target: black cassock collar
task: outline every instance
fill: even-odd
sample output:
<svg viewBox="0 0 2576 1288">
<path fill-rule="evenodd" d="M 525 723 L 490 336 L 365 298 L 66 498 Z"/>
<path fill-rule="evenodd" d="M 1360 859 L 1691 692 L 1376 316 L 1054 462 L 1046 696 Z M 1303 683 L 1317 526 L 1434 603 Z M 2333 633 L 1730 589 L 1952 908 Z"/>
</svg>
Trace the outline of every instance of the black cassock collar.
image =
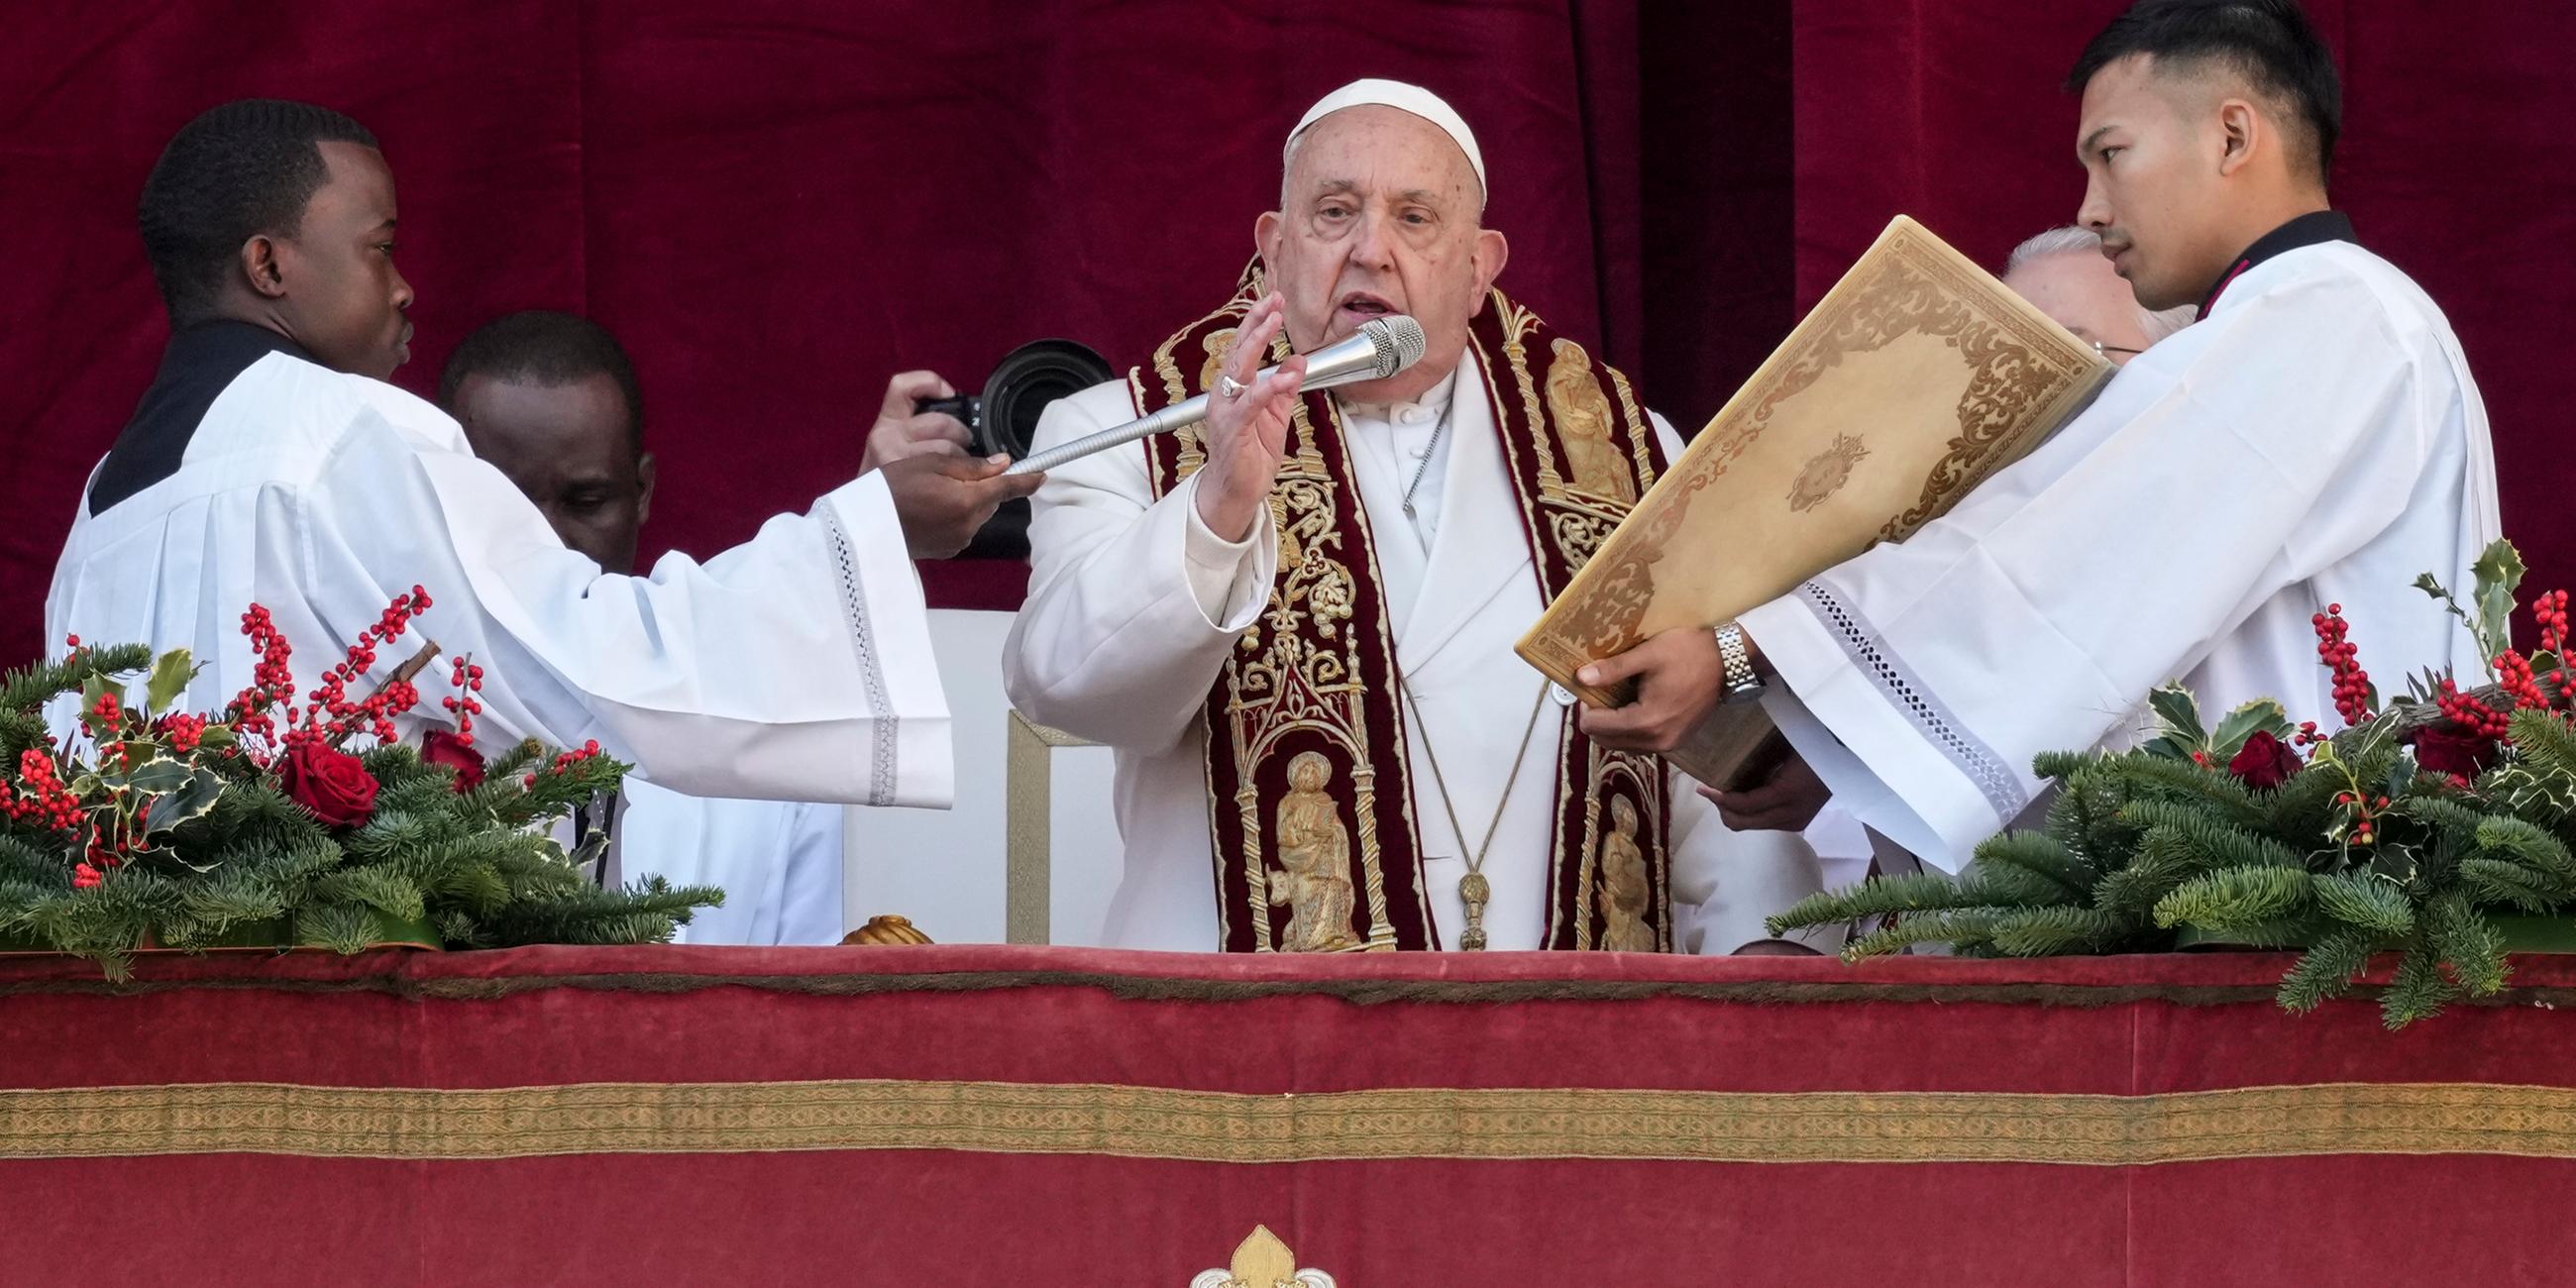
<svg viewBox="0 0 2576 1288">
<path fill-rule="evenodd" d="M 88 497 L 89 512 L 95 515 L 177 473 L 190 440 L 213 402 L 242 372 L 272 352 L 311 361 L 309 354 L 284 335 L 254 323 L 230 319 L 214 319 L 194 324 L 172 336 L 156 377 L 91 482 Z"/>
<path fill-rule="evenodd" d="M 2326 210 L 2300 216 L 2285 223 L 2258 239 L 2235 260 L 2231 267 L 2208 292 L 2200 306 L 2195 320 L 2205 319 L 2225 290 L 2241 275 L 2255 266 L 2292 249 L 2335 241 L 2358 243 L 2350 218 L 2338 211 Z"/>
</svg>

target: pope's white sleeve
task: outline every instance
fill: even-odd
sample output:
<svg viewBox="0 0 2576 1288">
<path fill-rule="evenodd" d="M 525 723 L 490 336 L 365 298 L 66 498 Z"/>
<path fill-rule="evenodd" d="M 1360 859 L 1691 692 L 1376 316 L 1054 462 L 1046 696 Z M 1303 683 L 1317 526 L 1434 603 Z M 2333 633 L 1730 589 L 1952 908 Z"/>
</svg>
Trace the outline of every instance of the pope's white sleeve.
<svg viewBox="0 0 2576 1288">
<path fill-rule="evenodd" d="M 1032 501 L 1032 595 L 1015 623 L 1004 652 L 1005 684 L 1015 708 L 1030 719 L 1109 746 L 1155 752 L 1173 745 L 1191 725 L 1234 642 L 1265 606 L 1277 568 L 1276 536 L 1267 507 L 1246 542 L 1218 540 L 1196 517 L 1194 478 L 1154 500 L 1143 447 L 1131 444 L 1087 457 L 1054 470 Z M 1053 405 L 1043 417 L 1036 438 L 1039 449 L 1105 427 L 1125 408 L 1123 386 L 1105 386 Z"/>
</svg>

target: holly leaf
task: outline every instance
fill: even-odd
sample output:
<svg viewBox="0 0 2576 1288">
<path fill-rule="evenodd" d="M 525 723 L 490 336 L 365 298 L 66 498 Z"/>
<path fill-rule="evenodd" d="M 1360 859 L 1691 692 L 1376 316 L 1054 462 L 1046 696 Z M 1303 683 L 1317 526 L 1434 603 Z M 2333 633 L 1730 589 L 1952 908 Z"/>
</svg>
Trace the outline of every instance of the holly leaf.
<svg viewBox="0 0 2576 1288">
<path fill-rule="evenodd" d="M 219 749 L 234 746 L 238 740 L 234 731 L 229 725 L 213 724 L 205 728 L 200 735 L 199 746 L 206 748 Z"/>
<path fill-rule="evenodd" d="M 2478 607 L 2481 652 L 2489 661 L 2510 647 L 2510 620 L 2514 605 L 2514 596 L 2527 570 L 2517 551 L 2510 541 L 2500 538 L 2489 546 L 2472 566 L 2475 583 L 2474 597 Z"/>
<path fill-rule="evenodd" d="M 183 784 L 154 799 L 147 815 L 147 836 L 159 836 L 209 812 L 224 789 L 225 784 L 221 776 L 210 769 L 200 767 L 191 772 Z"/>
<path fill-rule="evenodd" d="M 156 716 L 166 714 L 180 698 L 200 668 L 193 664 L 189 650 L 176 648 L 160 656 L 147 681 L 146 692 L 149 711 Z"/>
<path fill-rule="evenodd" d="M 154 795 L 170 792 L 187 785 L 192 778 L 191 767 L 179 761 L 168 757 L 154 757 L 125 776 L 125 785 L 144 793 Z"/>
<path fill-rule="evenodd" d="M 2224 760 L 2232 760 L 2254 733 L 2267 731 L 2285 741 L 2296 731 L 2279 701 L 2266 698 L 2247 703 L 2235 709 L 2223 718 L 2213 736 L 2212 756 Z"/>
<path fill-rule="evenodd" d="M 2178 683 L 2168 683 L 2152 691 L 2148 699 L 2150 707 L 2163 723 L 2165 729 L 2190 749 L 2196 750 L 2207 744 L 2208 738 L 2201 721 L 2195 696 Z"/>
<path fill-rule="evenodd" d="M 2438 600 L 2448 600 L 2452 597 L 2450 591 L 2439 582 L 2431 572 L 2424 572 L 2411 585 Z"/>
</svg>

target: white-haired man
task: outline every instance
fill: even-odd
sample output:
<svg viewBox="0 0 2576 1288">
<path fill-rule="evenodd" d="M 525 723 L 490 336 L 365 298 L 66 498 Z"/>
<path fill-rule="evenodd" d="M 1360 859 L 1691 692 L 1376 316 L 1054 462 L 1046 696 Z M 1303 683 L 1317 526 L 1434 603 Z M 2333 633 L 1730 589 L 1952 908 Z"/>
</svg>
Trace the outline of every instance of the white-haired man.
<svg viewBox="0 0 2576 1288">
<path fill-rule="evenodd" d="M 1062 465 L 1033 500 L 1033 593 L 1005 651 L 1010 697 L 1029 717 L 1113 746 L 1126 866 L 1106 932 L 1120 946 L 1235 951 L 1469 948 L 1690 948 L 1723 953 L 1762 938 L 1761 918 L 1819 884 L 1814 855 L 1794 836 L 1735 837 L 1654 759 L 1610 752 L 1583 737 L 1564 698 L 1514 656 L 1510 646 L 1680 447 L 1624 378 L 1493 288 L 1509 253 L 1503 233 L 1482 226 L 1486 175 L 1472 132 L 1447 104 L 1416 86 L 1362 80 L 1321 100 L 1288 135 L 1280 209 L 1255 221 L 1256 261 L 1231 293 L 1120 379 L 1055 404 L 1037 429 L 1046 448 L 1206 391 L 1215 405 L 1205 428 Z M 1265 358 L 1312 352 L 1389 313 L 1413 316 L 1429 338 L 1425 358 L 1392 378 L 1302 395 L 1293 376 L 1254 379 Z"/>
<path fill-rule="evenodd" d="M 2100 233 L 2080 226 L 2062 226 L 2033 236 L 2016 247 L 2008 258 L 2002 280 L 2010 288 L 2117 364 L 2125 365 L 2130 358 L 2193 322 L 2195 309 L 2189 305 L 2154 311 L 2139 303 L 2134 289 L 2103 253 Z"/>
</svg>

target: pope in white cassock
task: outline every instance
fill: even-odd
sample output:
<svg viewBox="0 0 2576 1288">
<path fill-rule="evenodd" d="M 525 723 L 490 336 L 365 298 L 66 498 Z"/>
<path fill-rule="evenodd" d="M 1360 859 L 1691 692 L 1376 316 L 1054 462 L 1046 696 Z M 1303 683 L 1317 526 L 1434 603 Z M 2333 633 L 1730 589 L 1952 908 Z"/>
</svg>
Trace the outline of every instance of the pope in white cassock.
<svg viewBox="0 0 2576 1288">
<path fill-rule="evenodd" d="M 2033 756 L 2126 738 L 2129 717 L 2156 685 L 2178 677 L 2211 709 L 2276 696 L 2295 713 L 2332 721 L 2331 678 L 2317 660 L 2312 615 L 2339 603 L 2374 670 L 2480 666 L 2468 634 L 2410 583 L 2428 570 L 2452 585 L 2499 530 L 2494 471 L 2483 405 L 2444 315 L 2404 273 L 2362 247 L 2325 196 L 2341 96 L 2329 54 L 2294 5 L 2191 6 L 2148 0 L 2109 26 L 2077 65 L 2083 103 L 2077 150 L 2091 180 L 2079 217 L 2149 309 L 2199 303 L 2201 320 L 2128 362 L 2092 405 L 2054 438 L 1904 542 L 1879 546 L 1741 618 L 1767 707 L 1801 755 L 1764 786 L 1719 797 L 1733 823 L 1801 828 L 1825 796 L 1918 857 L 1952 871 L 2034 801 Z M 1585 728 L 1615 747 L 1670 747 L 1720 699 L 1724 648 L 1705 631 L 1673 631 L 1595 667 L 1601 678 L 1642 677 L 1631 706 L 1585 713 Z"/>
<path fill-rule="evenodd" d="M 1815 856 L 1792 836 L 1735 837 L 1656 761 L 1594 746 L 1512 644 L 1681 445 L 1624 378 L 1492 287 L 1506 260 L 1503 235 L 1482 226 L 1486 173 L 1473 134 L 1447 103 L 1413 85 L 1361 80 L 1316 103 L 1288 136 L 1281 207 L 1256 222 L 1257 262 L 1217 308 L 1175 335 L 1125 378 L 1054 404 L 1037 429 L 1043 450 L 1205 391 L 1213 407 L 1206 426 L 1062 464 L 1034 500 L 1032 593 L 1005 650 L 1007 692 L 1029 718 L 1113 746 L 1125 869 L 1105 930 L 1110 944 L 1161 949 L 1295 951 L 1453 947 L 1731 950 L 1762 937 L 1761 919 L 1815 884 Z M 1399 312 L 1425 327 L 1427 356 L 1393 378 L 1300 395 L 1294 373 L 1254 379 L 1262 363 L 1312 351 Z"/>
<path fill-rule="evenodd" d="M 702 795 L 945 806 L 954 780 L 946 715 L 911 554 L 953 554 L 996 505 L 1030 480 L 993 478 L 998 464 L 928 456 L 864 474 L 704 564 L 670 555 L 647 578 L 610 574 L 563 543 L 505 475 L 474 456 L 454 419 L 383 381 L 408 355 L 410 288 L 393 266 L 394 188 L 374 138 L 353 120 L 309 105 L 249 100 L 213 109 L 180 131 L 155 167 L 141 202 L 142 231 L 175 328 L 160 374 L 89 484 L 48 595 L 50 633 L 191 649 L 203 667 L 188 695 L 196 708 L 217 707 L 249 682 L 254 659 L 236 629 L 245 608 L 260 602 L 292 642 L 302 691 L 397 594 L 425 585 L 437 604 L 416 625 L 443 653 L 419 687 L 447 691 L 447 658 L 466 656 L 485 668 L 483 734 L 577 746 L 593 738 L 659 785 Z"/>
</svg>

